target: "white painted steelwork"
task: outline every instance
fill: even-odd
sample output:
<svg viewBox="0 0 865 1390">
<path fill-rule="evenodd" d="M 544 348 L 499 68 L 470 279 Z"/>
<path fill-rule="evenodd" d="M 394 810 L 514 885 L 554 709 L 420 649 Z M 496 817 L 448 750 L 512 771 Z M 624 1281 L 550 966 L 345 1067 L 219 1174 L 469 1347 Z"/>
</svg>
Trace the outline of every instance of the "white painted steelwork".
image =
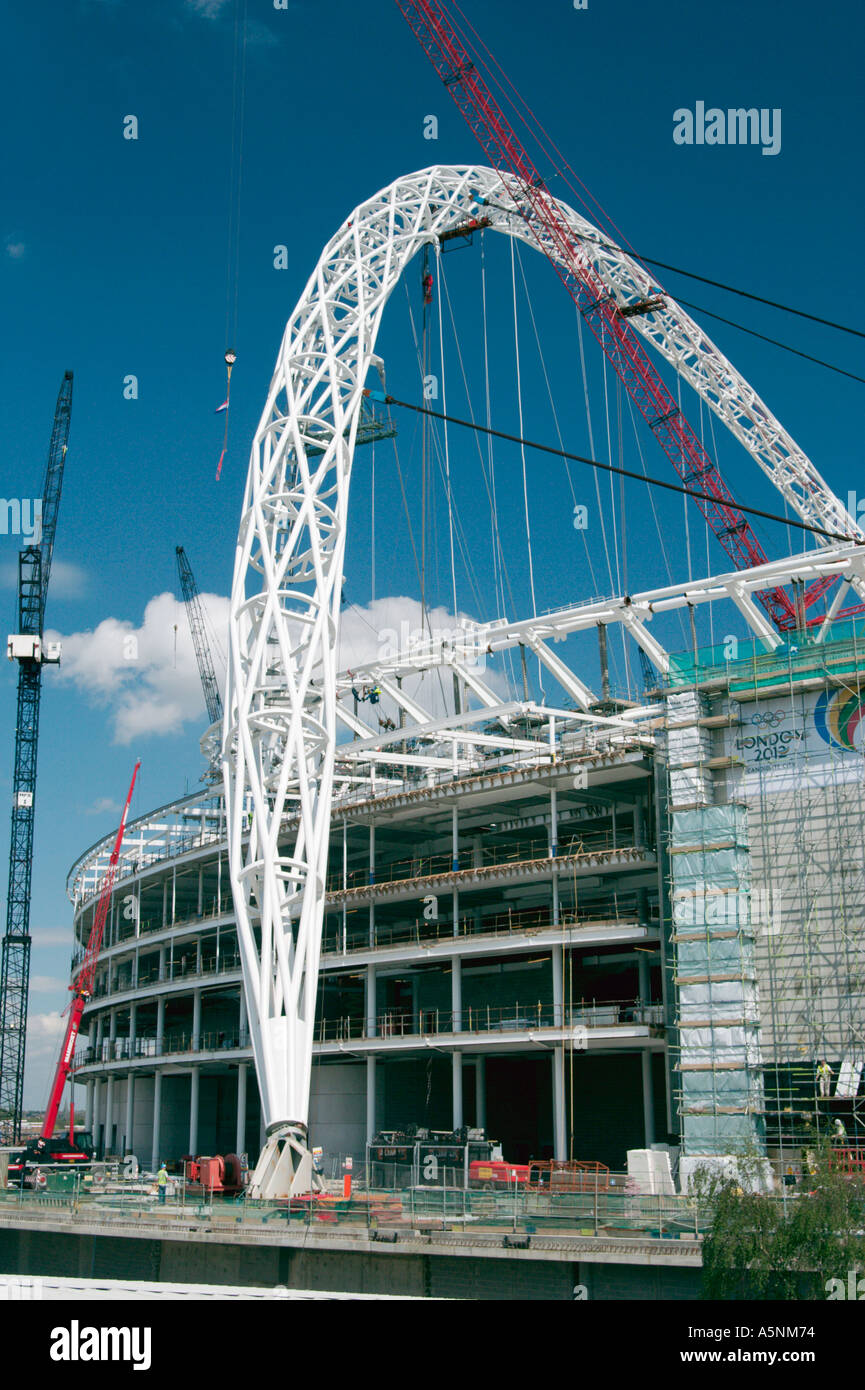
<svg viewBox="0 0 865 1390">
<path fill-rule="evenodd" d="M 536 246 L 512 185 L 489 168 L 438 166 L 399 179 L 356 210 L 328 244 L 286 328 L 264 411 L 253 442 L 239 531 L 230 610 L 230 652 L 222 751 L 228 826 L 229 859 L 250 1024 L 265 1122 L 270 1138 L 253 1181 L 253 1192 L 270 1193 L 309 1184 L 305 1140 L 337 728 L 337 643 L 352 459 L 367 374 L 382 363 L 373 355 L 384 306 L 407 265 L 426 242 L 438 246 L 440 235 L 482 216 L 491 228 Z M 804 454 L 697 325 L 666 295 L 662 307 L 631 322 L 705 399 L 803 519 L 865 538 Z M 573 210 L 559 205 L 598 274 L 623 307 L 651 295 L 655 288 L 644 271 Z M 653 600 L 644 594 L 642 606 L 621 598 L 613 614 L 662 670 L 666 654 L 644 628 Z M 771 645 L 776 635 L 750 600 L 747 576 L 725 576 L 723 586 L 756 633 Z M 543 642 L 541 620 L 532 620 L 523 639 L 554 674 L 556 659 Z M 562 664 L 557 676 L 578 704 L 588 706 L 591 693 Z M 494 718 L 496 697 L 476 680 L 474 690 Z M 287 850 L 285 820 L 299 818 Z M 761 588 L 769 581 L 771 565 L 759 569 Z M 825 561 L 821 554 L 802 559 L 803 566 Z M 859 588 L 859 558 L 849 561 Z"/>
</svg>

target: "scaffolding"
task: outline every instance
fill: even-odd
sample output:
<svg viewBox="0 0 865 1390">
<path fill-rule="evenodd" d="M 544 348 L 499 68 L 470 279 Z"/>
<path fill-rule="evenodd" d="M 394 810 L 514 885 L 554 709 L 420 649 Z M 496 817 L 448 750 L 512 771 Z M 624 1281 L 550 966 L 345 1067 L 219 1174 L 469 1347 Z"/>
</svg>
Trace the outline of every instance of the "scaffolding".
<svg viewBox="0 0 865 1390">
<path fill-rule="evenodd" d="M 669 884 L 677 993 L 679 1103 L 685 1152 L 718 1153 L 725 1135 L 755 1142 L 788 1164 L 820 1134 L 858 1151 L 865 1148 L 865 1095 L 861 1094 L 865 1047 L 865 764 L 855 736 L 865 702 L 865 625 L 839 621 L 819 640 L 801 631 L 770 654 L 749 642 L 729 642 L 674 659 L 668 680 L 666 729 L 669 776 L 668 826 Z M 711 1050 L 698 1069 L 700 1038 Z M 731 1030 L 723 1034 L 718 1019 L 726 1014 Z"/>
</svg>

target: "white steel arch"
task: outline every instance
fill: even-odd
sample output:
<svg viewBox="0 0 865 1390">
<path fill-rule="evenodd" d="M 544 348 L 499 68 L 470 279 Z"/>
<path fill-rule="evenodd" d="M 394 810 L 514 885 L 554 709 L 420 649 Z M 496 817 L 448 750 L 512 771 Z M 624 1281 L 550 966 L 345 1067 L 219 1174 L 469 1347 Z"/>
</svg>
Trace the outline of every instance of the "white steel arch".
<svg viewBox="0 0 865 1390">
<path fill-rule="evenodd" d="M 237 545 L 230 614 L 230 651 L 222 752 L 229 835 L 229 856 L 251 1036 L 269 1140 L 254 1178 L 253 1191 L 264 1193 L 310 1186 L 305 1144 L 336 736 L 337 644 L 351 467 L 364 387 L 370 367 L 381 365 L 374 352 L 381 316 L 400 275 L 423 244 L 474 219 L 537 247 L 510 183 L 489 168 L 435 167 L 400 178 L 356 209 L 326 247 L 286 327 L 261 421 L 253 442 Z M 666 295 L 662 307 L 631 322 L 694 387 L 803 518 L 865 538 L 804 454 L 753 391 L 693 321 Z M 564 203 L 559 204 L 593 267 L 622 306 L 658 293 L 645 271 Z M 283 823 L 289 814 L 298 818 L 287 850 Z"/>
</svg>

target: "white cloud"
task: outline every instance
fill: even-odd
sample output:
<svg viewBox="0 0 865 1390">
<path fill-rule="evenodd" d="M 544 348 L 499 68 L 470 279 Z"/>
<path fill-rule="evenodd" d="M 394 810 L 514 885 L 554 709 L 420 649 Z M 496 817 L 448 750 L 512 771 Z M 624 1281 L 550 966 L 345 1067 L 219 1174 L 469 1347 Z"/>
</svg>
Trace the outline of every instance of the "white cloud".
<svg viewBox="0 0 865 1390">
<path fill-rule="evenodd" d="M 85 811 L 86 815 L 104 814 L 110 812 L 115 812 L 119 813 L 122 809 L 121 804 L 109 796 L 99 798 L 89 807 Z"/>
<path fill-rule="evenodd" d="M 44 1049 L 45 1044 L 51 1044 L 63 1034 L 66 1026 L 66 1021 L 60 1010 L 43 1013 L 31 1013 L 28 1018 L 27 1035 L 28 1050 L 31 1045 Z"/>
<path fill-rule="evenodd" d="M 216 19 L 230 4 L 232 0 L 186 0 L 187 8 L 197 14 L 209 19 Z"/>
<path fill-rule="evenodd" d="M 40 993 L 56 993 L 63 990 L 67 987 L 67 982 L 57 977 L 36 974 L 30 977 L 29 985 L 31 992 Z"/>
<path fill-rule="evenodd" d="M 22 241 L 16 241 L 10 236 L 6 236 L 4 243 L 5 251 L 8 258 L 15 260 L 20 260 L 25 256 L 27 249 L 26 244 Z"/>
<path fill-rule="evenodd" d="M 63 927 L 35 928 L 32 933 L 32 949 L 51 948 L 59 946 L 71 947 L 73 943 L 73 934 L 71 926 Z"/>
<path fill-rule="evenodd" d="M 28 1018 L 26 1048 L 26 1066 L 24 1104 L 26 1108 L 43 1109 L 46 1103 L 49 1087 L 55 1072 L 61 1041 L 68 1021 L 59 1009 L 41 1013 L 30 1013 Z"/>
<path fill-rule="evenodd" d="M 49 598 L 79 598 L 86 593 L 88 585 L 88 574 L 84 569 L 73 563 L 54 559 L 52 563 L 50 581 Z M 18 582 L 18 561 L 10 559 L 0 564 L 0 588 L 16 590 Z"/>
<path fill-rule="evenodd" d="M 64 653 L 59 678 L 70 682 L 93 703 L 109 709 L 115 743 L 124 744 L 152 735 L 177 734 L 193 719 L 202 727 L 205 716 L 202 689 L 185 609 L 169 592 L 149 600 L 140 626 L 113 616 L 105 619 L 92 631 L 60 635 Z M 352 605 L 342 610 L 338 662 L 339 669 L 354 669 L 403 648 L 411 636 L 428 632 L 454 634 L 463 615 L 454 616 L 443 607 L 428 610 L 423 624 L 420 601 L 403 596 L 379 598 L 362 609 Z M 406 680 L 403 688 L 435 717 L 450 706 L 452 685 L 448 673 L 429 672 Z M 228 647 L 229 599 L 213 594 L 201 595 L 209 633 L 215 635 L 219 649 L 211 649 L 220 690 L 224 687 L 223 657 Z M 506 697 L 507 684 L 502 674 L 488 669 L 482 676 L 492 688 Z M 364 708 L 375 728 L 377 715 L 396 717 L 386 696 L 378 707 Z M 120 809 L 107 797 L 90 807 L 92 814 Z"/>
<path fill-rule="evenodd" d="M 164 593 L 148 601 L 140 626 L 114 617 L 104 619 L 93 631 L 60 635 L 64 654 L 59 677 L 72 683 L 95 703 L 110 708 L 115 743 L 126 745 L 140 736 L 179 733 L 187 721 L 205 718 L 203 695 L 185 608 L 171 593 Z M 227 639 L 228 599 L 205 593 L 200 597 L 207 621 L 225 652 Z M 217 653 L 213 653 L 218 684 L 223 685 L 223 670 Z"/>
</svg>

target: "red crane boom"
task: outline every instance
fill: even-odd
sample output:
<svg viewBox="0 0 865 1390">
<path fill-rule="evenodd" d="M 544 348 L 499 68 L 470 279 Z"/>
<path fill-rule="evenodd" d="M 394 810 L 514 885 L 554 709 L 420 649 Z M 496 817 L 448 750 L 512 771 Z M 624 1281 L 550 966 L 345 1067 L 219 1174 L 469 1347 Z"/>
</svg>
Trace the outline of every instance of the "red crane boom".
<svg viewBox="0 0 865 1390">
<path fill-rule="evenodd" d="M 103 882 L 82 966 L 76 981 L 70 986 L 73 996 L 68 1023 L 56 1071 L 41 1133 L 43 1139 L 52 1139 L 65 1083 L 70 1073 L 84 1008 L 93 992 L 96 964 L 101 946 L 107 915 L 136 778 L 140 765 L 140 760 L 135 765 L 120 824 Z"/>
<path fill-rule="evenodd" d="M 686 486 L 711 495 L 712 501 L 693 499 L 736 568 L 752 568 L 768 562 L 768 557 L 710 457 L 671 394 L 615 300 L 596 273 L 568 225 L 548 187 L 499 106 L 439 0 L 395 0 L 398 7 L 496 170 L 508 177 L 539 248 L 547 256 L 628 393 Z M 782 588 L 775 588 L 756 595 L 774 623 L 780 630 L 798 625 L 795 607 Z"/>
</svg>

